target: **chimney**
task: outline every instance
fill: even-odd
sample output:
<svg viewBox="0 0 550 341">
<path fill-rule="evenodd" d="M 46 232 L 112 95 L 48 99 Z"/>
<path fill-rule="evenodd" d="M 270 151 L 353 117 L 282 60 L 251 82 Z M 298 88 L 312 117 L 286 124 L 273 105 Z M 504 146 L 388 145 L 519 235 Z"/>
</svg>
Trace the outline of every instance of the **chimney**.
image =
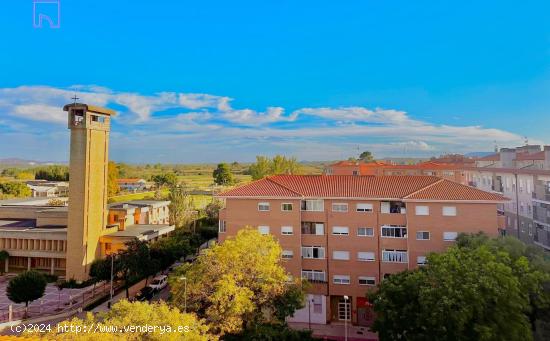
<svg viewBox="0 0 550 341">
<path fill-rule="evenodd" d="M 550 145 L 546 145 L 545 147 L 544 145 L 544 169 L 546 170 L 550 170 Z"/>
<path fill-rule="evenodd" d="M 512 148 L 501 148 L 500 153 L 500 163 L 501 163 L 500 167 L 505 168 L 515 168 L 514 165 L 514 160 L 516 157 L 516 149 Z"/>
</svg>

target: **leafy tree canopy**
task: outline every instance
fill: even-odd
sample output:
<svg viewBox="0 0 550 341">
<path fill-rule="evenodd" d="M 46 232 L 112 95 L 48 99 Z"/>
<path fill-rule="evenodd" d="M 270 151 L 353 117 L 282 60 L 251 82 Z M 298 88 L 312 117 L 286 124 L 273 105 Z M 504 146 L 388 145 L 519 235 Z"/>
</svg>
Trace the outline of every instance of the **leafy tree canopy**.
<svg viewBox="0 0 550 341">
<path fill-rule="evenodd" d="M 155 341 L 174 341 L 178 340 L 199 341 L 214 341 L 219 339 L 210 333 L 207 325 L 193 314 L 183 313 L 179 309 L 170 307 L 165 303 L 160 303 L 130 302 L 123 300 L 113 305 L 111 310 L 97 316 L 89 312 L 84 320 L 77 318 L 67 321 L 60 322 L 61 326 L 73 327 L 92 326 L 106 330 L 115 327 L 122 329 L 129 326 L 157 326 L 167 328 L 163 330 L 146 331 L 142 328 L 136 328 L 132 331 L 120 332 L 88 333 L 84 332 L 78 333 L 60 333 L 57 328 L 52 328 L 52 332 L 43 334 L 43 339 L 56 340 L 96 341 L 99 337 L 104 341 L 148 340 Z M 168 328 L 173 331 L 181 327 L 189 326 L 188 331 L 181 332 L 168 332 Z"/>
<path fill-rule="evenodd" d="M 218 164 L 216 169 L 213 171 L 213 175 L 214 181 L 217 185 L 230 185 L 234 183 L 234 179 L 230 166 L 226 163 L 222 163 Z"/>
<path fill-rule="evenodd" d="M 7 182 L 5 183 L 0 183 L 0 197 L 2 194 L 7 197 L 16 197 L 18 198 L 29 197 L 33 194 L 31 190 L 25 183 L 17 182 Z"/>
<path fill-rule="evenodd" d="M 513 256 L 507 250 L 512 243 L 508 238 L 493 240 L 481 235 L 477 236 L 462 236 L 458 239 L 457 244 L 441 254 L 432 254 L 428 256 L 428 264 L 417 270 L 404 272 L 393 275 L 383 281 L 378 292 L 368 294 L 374 305 L 377 316 L 373 329 L 379 333 L 380 340 L 521 340 L 533 340 L 531 315 L 534 310 L 548 310 L 548 289 L 549 274 L 539 269 L 520 250 Z"/>
<path fill-rule="evenodd" d="M 263 156 L 256 156 L 256 162 L 249 167 L 249 172 L 254 180 L 258 180 L 270 175 L 285 174 L 300 174 L 301 169 L 300 165 L 294 157 L 287 158 L 287 157 L 281 155 L 277 155 L 271 159 L 267 157 Z"/>
<path fill-rule="evenodd" d="M 6 291 L 9 299 L 15 303 L 24 303 L 28 307 L 28 303 L 37 299 L 41 298 L 44 294 L 47 283 L 47 281 L 44 275 L 36 271 L 32 270 L 21 273 L 9 281 Z"/>
<path fill-rule="evenodd" d="M 372 153 L 369 151 L 364 151 L 359 155 L 359 159 L 365 162 L 372 162 L 374 161 L 374 157 Z"/>
<path fill-rule="evenodd" d="M 187 301 L 188 309 L 198 312 L 200 316 L 204 317 L 215 332 L 219 335 L 241 333 L 246 327 L 265 321 L 266 312 L 270 311 L 276 320 L 274 303 L 287 292 L 287 274 L 281 263 L 281 248 L 272 235 L 262 235 L 256 230 L 247 228 L 238 232 L 237 236 L 226 240 L 223 244 L 215 246 L 203 252 L 193 264 L 188 264 L 181 267 L 170 280 L 174 302 L 181 308 L 184 302 L 184 283 L 180 278 L 185 276 L 187 284 Z"/>
</svg>

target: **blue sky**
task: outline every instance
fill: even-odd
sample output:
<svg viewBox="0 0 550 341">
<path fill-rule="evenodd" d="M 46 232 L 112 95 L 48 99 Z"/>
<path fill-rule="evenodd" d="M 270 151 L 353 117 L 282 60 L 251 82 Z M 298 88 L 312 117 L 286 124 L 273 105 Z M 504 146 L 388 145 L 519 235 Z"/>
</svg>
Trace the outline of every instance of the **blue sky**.
<svg viewBox="0 0 550 341">
<path fill-rule="evenodd" d="M 60 29 L 33 28 L 32 0 L 1 1 L 0 20 L 0 156 L 62 161 L 68 158 L 68 133 L 61 107 L 76 92 L 83 101 L 115 108 L 119 113 L 112 129 L 111 158 L 127 162 L 185 162 L 250 161 L 257 155 L 289 154 L 304 160 L 331 160 L 353 156 L 358 150 L 371 149 L 378 156 L 426 156 L 449 152 L 492 151 L 495 140 L 499 146 L 517 146 L 526 135 L 532 143 L 550 143 L 550 3 L 546 1 L 330 1 L 153 1 L 61 0 Z"/>
</svg>

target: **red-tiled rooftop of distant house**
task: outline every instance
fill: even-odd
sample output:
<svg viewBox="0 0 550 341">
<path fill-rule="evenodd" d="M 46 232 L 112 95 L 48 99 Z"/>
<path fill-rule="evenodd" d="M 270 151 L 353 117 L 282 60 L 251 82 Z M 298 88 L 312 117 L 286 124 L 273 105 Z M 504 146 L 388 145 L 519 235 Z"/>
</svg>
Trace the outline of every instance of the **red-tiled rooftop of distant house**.
<svg viewBox="0 0 550 341">
<path fill-rule="evenodd" d="M 145 181 L 142 179 L 137 178 L 133 178 L 131 179 L 117 179 L 117 182 L 122 183 L 134 183 L 142 181 Z"/>
<path fill-rule="evenodd" d="M 508 201 L 505 197 L 498 194 L 487 192 L 451 181 L 431 176 L 382 176 L 320 175 L 277 175 L 269 177 L 220 193 L 217 197 L 228 198 L 272 197 L 289 198 L 359 198 L 384 199 L 455 201 L 480 201 L 499 202 Z"/>
<path fill-rule="evenodd" d="M 486 156 L 478 158 L 476 161 L 500 161 L 500 157 L 499 154 L 491 154 Z"/>
</svg>

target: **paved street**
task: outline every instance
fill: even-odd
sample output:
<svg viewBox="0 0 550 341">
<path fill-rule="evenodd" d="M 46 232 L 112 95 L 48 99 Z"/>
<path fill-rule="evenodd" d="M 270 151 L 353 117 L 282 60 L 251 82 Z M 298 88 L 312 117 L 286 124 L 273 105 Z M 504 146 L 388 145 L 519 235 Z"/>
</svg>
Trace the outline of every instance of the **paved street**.
<svg viewBox="0 0 550 341">
<path fill-rule="evenodd" d="M 75 299 L 82 299 L 82 294 L 85 293 L 91 295 L 92 287 L 77 289 L 64 288 L 60 291 L 54 284 L 51 283 L 47 285 L 44 296 L 40 299 L 33 302 L 29 305 L 29 311 L 32 317 L 43 314 L 51 314 L 56 312 L 69 306 L 71 300 L 75 303 Z M 6 289 L 8 281 L 0 282 L 0 320 L 7 320 L 9 306 L 11 303 L 14 312 L 22 312 L 24 308 L 24 304 L 16 304 L 9 300 L 6 293 Z M 13 317 L 17 317 L 16 313 Z"/>
</svg>

